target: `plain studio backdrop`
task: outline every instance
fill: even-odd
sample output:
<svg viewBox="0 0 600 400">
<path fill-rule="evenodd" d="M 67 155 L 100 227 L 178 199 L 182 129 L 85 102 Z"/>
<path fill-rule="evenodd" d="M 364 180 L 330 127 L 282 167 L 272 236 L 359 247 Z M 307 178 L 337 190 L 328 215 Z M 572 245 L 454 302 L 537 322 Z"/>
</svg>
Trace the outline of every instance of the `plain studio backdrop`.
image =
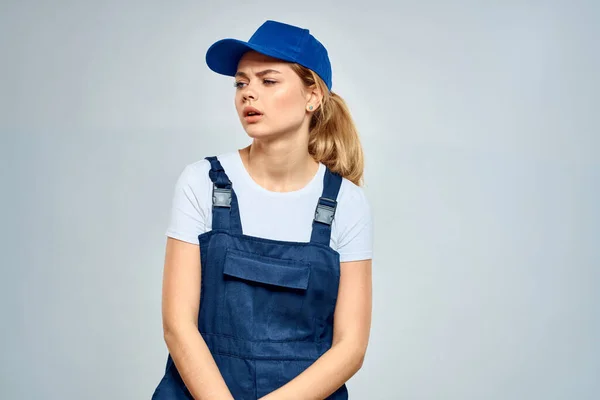
<svg viewBox="0 0 600 400">
<path fill-rule="evenodd" d="M 250 143 L 235 114 L 233 78 L 216 75 L 204 65 L 207 46 L 224 37 L 247 39 L 264 20 L 274 19 L 306 27 L 328 47 L 333 66 L 333 90 L 347 100 L 359 129 L 366 154 L 366 190 L 374 217 L 374 308 L 371 338 L 364 367 L 348 382 L 351 399 L 527 399 L 597 399 L 600 395 L 600 203 L 599 72 L 600 6 L 597 2 L 538 1 L 313 2 L 269 1 L 242 2 L 162 1 L 3 1 L 0 10 L 0 108 L 2 200 L 1 348 L 0 399 L 148 399 L 163 375 L 167 352 L 162 335 L 160 300 L 166 231 L 175 181 L 185 165 Z"/>
</svg>

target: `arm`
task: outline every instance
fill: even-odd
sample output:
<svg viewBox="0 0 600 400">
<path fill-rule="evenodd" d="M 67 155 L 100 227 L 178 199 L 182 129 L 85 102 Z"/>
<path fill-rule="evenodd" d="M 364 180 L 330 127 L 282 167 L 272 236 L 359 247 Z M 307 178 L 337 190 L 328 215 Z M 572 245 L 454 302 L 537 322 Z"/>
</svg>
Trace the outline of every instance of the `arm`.
<svg viewBox="0 0 600 400">
<path fill-rule="evenodd" d="M 167 240 L 163 280 L 162 307 L 164 338 L 170 354 L 186 386 L 196 400 L 233 399 L 205 342 L 199 332 L 197 327 L 200 293 L 200 263 L 199 246 L 168 237 Z"/>
<path fill-rule="evenodd" d="M 301 393 L 301 399 L 312 400 L 324 399 L 333 393 L 361 368 L 367 347 L 371 321 L 371 313 L 372 295 L 371 260 L 361 260 L 363 261 L 342 262 L 340 267 L 341 271 L 340 282 L 334 318 L 334 331 L 332 347 L 308 368 L 295 378 L 275 391 L 261 398 L 261 400 L 274 400 L 297 399 Z"/>
</svg>

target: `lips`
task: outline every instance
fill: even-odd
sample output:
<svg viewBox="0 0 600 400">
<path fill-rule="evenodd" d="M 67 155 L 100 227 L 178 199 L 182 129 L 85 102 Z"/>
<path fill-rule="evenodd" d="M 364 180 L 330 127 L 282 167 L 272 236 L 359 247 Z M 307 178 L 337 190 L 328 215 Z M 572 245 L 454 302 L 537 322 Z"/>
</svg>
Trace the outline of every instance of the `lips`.
<svg viewBox="0 0 600 400">
<path fill-rule="evenodd" d="M 262 118 L 263 114 L 257 109 L 253 107 L 247 107 L 243 108 L 243 112 L 244 120 L 248 123 L 254 123 L 259 122 Z"/>
<path fill-rule="evenodd" d="M 251 115 L 244 117 L 244 119 L 247 123 L 255 123 L 259 122 L 262 119 L 262 115 Z"/>
<path fill-rule="evenodd" d="M 248 107 L 244 107 L 243 112 L 244 117 L 249 117 L 253 116 L 262 115 L 262 113 L 257 109 L 253 107 L 247 106 Z"/>
</svg>

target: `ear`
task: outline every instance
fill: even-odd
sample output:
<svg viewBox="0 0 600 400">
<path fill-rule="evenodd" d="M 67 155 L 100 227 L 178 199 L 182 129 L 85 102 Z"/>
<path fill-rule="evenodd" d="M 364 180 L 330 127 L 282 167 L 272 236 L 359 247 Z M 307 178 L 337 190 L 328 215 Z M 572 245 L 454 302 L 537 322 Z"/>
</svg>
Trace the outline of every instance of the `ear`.
<svg viewBox="0 0 600 400">
<path fill-rule="evenodd" d="M 316 84 L 306 90 L 306 110 L 309 112 L 313 112 L 317 110 L 322 104 L 323 94 L 319 88 Z M 312 106 L 312 110 L 308 108 Z"/>
</svg>

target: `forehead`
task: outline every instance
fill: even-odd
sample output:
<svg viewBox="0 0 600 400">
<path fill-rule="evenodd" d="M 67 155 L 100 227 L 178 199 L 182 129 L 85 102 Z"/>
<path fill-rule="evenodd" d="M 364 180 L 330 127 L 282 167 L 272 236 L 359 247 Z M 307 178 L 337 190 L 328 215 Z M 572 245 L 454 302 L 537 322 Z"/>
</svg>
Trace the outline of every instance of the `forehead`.
<svg viewBox="0 0 600 400">
<path fill-rule="evenodd" d="M 257 69 L 269 69 L 269 68 L 277 70 L 283 73 L 287 70 L 291 70 L 289 67 L 289 63 L 263 54 L 253 51 L 247 51 L 242 57 L 238 63 L 237 71 L 241 71 Z"/>
</svg>

